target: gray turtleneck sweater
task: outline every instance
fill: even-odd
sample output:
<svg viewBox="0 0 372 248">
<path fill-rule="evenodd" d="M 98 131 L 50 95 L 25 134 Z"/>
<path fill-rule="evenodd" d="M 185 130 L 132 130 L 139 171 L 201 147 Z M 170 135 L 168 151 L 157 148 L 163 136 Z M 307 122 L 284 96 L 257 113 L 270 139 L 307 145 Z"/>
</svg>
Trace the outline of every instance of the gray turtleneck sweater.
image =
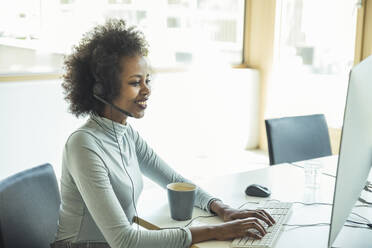
<svg viewBox="0 0 372 248">
<path fill-rule="evenodd" d="M 62 200 L 59 217 L 58 230 L 56 240 L 64 240 L 73 242 L 86 241 L 106 241 L 113 248 L 135 247 L 148 248 L 146 247 L 179 248 L 189 247 L 191 243 L 191 234 L 188 228 L 151 231 L 143 230 L 132 227 L 132 220 L 135 214 L 133 203 L 131 182 L 125 170 L 126 169 L 134 183 L 134 198 L 136 202 L 143 188 L 142 173 L 164 188 L 170 182 L 190 182 L 175 172 L 155 153 L 129 124 L 123 125 L 98 116 L 92 116 L 81 128 L 71 134 L 66 143 L 63 154 L 61 184 L 61 196 Z M 199 187 L 196 192 L 196 206 L 206 210 L 210 212 L 210 204 L 213 198 Z"/>
</svg>

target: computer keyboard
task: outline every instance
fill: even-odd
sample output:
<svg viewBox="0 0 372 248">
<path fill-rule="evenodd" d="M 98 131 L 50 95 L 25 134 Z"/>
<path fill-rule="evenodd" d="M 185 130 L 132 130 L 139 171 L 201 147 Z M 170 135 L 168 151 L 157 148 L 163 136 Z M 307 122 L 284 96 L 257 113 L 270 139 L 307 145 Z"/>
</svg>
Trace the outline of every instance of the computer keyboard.
<svg viewBox="0 0 372 248">
<path fill-rule="evenodd" d="M 258 209 L 263 209 L 267 211 L 273 217 L 276 222 L 275 225 L 266 228 L 267 234 L 261 239 L 255 239 L 247 237 L 241 238 L 237 238 L 233 240 L 231 247 L 236 248 L 270 248 L 274 246 L 275 242 L 279 236 L 282 228 L 283 224 L 285 224 L 288 218 L 291 213 L 292 203 L 284 202 L 279 202 L 269 201 L 260 206 Z"/>
</svg>

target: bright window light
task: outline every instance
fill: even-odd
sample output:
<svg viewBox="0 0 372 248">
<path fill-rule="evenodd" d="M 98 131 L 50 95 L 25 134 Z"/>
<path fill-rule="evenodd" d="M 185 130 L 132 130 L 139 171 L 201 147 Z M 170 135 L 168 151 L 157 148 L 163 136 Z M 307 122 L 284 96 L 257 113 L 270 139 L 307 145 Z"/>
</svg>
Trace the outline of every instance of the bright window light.
<svg viewBox="0 0 372 248">
<path fill-rule="evenodd" d="M 349 73 L 354 61 L 357 4 L 355 0 L 280 0 L 278 3 L 276 27 L 276 38 L 274 71 L 268 92 L 267 117 L 274 117 L 300 115 L 316 113 L 325 113 L 329 126 L 338 128 L 342 125 Z"/>
<path fill-rule="evenodd" d="M 144 33 L 150 45 L 150 60 L 154 67 L 169 68 L 184 66 L 203 62 L 210 63 L 218 61 L 229 64 L 240 64 L 242 60 L 244 9 L 244 0 L 117 0 L 2 0 L 0 11 L 0 74 L 45 73 L 60 72 L 63 64 L 63 56 L 71 51 L 71 47 L 81 39 L 82 35 L 96 25 L 103 23 L 110 18 L 122 18 L 130 25 L 135 25 Z"/>
</svg>

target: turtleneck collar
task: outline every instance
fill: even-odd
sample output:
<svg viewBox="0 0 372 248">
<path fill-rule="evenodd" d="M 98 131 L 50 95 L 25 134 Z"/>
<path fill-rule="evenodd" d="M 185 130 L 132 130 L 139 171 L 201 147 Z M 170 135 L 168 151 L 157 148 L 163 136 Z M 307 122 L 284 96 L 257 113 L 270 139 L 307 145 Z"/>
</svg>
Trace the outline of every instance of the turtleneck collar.
<svg viewBox="0 0 372 248">
<path fill-rule="evenodd" d="M 126 132 L 128 128 L 128 124 L 122 125 L 124 124 L 119 123 L 103 117 L 96 115 L 92 114 L 90 118 L 91 120 L 97 124 L 108 133 L 114 137 L 115 137 L 115 132 L 118 139 L 119 138 L 123 137 Z"/>
</svg>

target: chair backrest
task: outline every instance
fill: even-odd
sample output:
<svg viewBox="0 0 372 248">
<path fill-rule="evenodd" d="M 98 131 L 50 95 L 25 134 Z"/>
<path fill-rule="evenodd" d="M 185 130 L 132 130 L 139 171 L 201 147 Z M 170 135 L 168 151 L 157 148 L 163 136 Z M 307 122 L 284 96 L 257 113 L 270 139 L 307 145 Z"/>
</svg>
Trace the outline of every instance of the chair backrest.
<svg viewBox="0 0 372 248">
<path fill-rule="evenodd" d="M 323 114 L 315 114 L 317 115 L 297 116 L 265 120 L 266 130 L 267 135 L 270 165 L 288 162 L 288 163 L 303 160 L 311 159 L 319 157 L 327 156 L 332 154 L 331 149 L 327 123 Z"/>
<path fill-rule="evenodd" d="M 56 177 L 53 169 L 50 164 L 44 164 L 24 171 L 0 181 L 0 247 L 5 248 L 19 248 L 23 247 L 34 248 L 50 248 L 49 244 L 53 242 L 56 234 L 60 203 L 60 197 Z"/>
</svg>

